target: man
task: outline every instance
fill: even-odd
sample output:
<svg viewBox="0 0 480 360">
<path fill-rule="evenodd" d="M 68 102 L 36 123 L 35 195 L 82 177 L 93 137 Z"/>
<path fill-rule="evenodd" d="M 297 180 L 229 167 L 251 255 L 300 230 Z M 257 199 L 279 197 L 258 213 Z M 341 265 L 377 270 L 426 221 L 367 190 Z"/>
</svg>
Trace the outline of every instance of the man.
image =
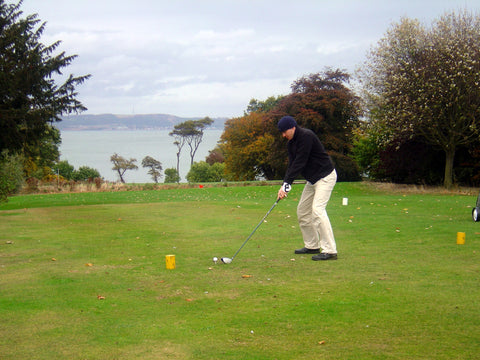
<svg viewBox="0 0 480 360">
<path fill-rule="evenodd" d="M 295 254 L 315 254 L 311 260 L 337 260 L 336 244 L 329 218 L 326 211 L 326 207 L 337 179 L 337 175 L 332 162 L 324 147 L 317 136 L 313 131 L 298 126 L 294 118 L 290 116 L 283 116 L 278 123 L 278 128 L 282 134 L 288 141 L 289 164 L 284 178 L 284 182 L 278 193 L 279 200 L 285 198 L 290 190 L 293 182 L 298 175 L 302 175 L 307 181 L 297 208 L 297 215 L 304 242 L 304 248 L 295 250 Z"/>
</svg>

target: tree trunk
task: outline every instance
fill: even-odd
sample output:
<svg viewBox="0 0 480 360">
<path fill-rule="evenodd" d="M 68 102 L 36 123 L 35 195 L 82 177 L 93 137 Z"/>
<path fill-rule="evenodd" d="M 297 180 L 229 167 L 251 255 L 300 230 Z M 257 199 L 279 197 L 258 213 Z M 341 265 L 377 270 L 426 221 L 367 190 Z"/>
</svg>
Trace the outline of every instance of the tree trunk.
<svg viewBox="0 0 480 360">
<path fill-rule="evenodd" d="M 453 168 L 455 153 L 455 147 L 452 147 L 445 149 L 446 160 L 445 164 L 444 183 L 444 187 L 448 189 L 452 187 L 453 185 Z"/>
<path fill-rule="evenodd" d="M 181 151 L 177 152 L 177 164 L 176 168 L 178 176 L 180 174 L 179 170 L 180 156 L 181 152 L 179 152 Z"/>
<path fill-rule="evenodd" d="M 123 178 L 123 174 L 120 169 L 117 169 L 117 172 L 119 176 L 121 183 L 125 183 L 124 179 Z"/>
</svg>

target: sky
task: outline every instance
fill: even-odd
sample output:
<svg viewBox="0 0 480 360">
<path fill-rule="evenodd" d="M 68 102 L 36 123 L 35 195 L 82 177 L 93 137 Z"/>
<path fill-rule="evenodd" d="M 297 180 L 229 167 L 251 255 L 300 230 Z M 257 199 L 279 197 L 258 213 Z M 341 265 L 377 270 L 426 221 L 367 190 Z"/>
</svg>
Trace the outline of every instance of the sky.
<svg viewBox="0 0 480 360">
<path fill-rule="evenodd" d="M 264 100 L 271 96 L 288 95 L 293 82 L 303 76 L 324 71 L 327 67 L 345 70 L 351 74 L 365 61 L 368 51 L 377 44 L 391 26 L 405 17 L 419 20 L 427 26 L 447 12 L 465 10 L 480 14 L 480 0 L 227 0 L 24 0 L 21 9 L 25 16 L 36 13 L 46 26 L 41 42 L 46 45 L 61 40 L 58 52 L 65 51 L 66 55 L 79 55 L 72 64 L 64 69 L 64 76 L 91 74 L 91 79 L 77 87 L 78 99 L 89 109 L 83 114 L 169 114 L 181 117 L 242 117 L 251 99 Z"/>
</svg>

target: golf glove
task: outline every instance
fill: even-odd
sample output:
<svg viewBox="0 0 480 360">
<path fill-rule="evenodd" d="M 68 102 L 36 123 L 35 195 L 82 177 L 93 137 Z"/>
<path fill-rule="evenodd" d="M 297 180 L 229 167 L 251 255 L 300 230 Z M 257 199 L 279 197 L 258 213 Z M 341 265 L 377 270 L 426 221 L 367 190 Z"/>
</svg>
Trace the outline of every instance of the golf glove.
<svg viewBox="0 0 480 360">
<path fill-rule="evenodd" d="M 282 186 L 283 191 L 286 193 L 290 192 L 291 189 L 291 185 L 285 182 L 284 182 Z"/>
</svg>

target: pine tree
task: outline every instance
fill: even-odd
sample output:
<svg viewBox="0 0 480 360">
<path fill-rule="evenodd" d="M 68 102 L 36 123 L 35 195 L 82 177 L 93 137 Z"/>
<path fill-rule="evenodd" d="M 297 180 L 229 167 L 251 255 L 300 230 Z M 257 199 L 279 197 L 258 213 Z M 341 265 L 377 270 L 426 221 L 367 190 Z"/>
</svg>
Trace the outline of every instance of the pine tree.
<svg viewBox="0 0 480 360">
<path fill-rule="evenodd" d="M 55 133 L 52 129 L 53 123 L 61 120 L 61 115 L 87 110 L 77 98 L 76 86 L 82 84 L 90 75 L 79 76 L 69 75 L 63 83 L 57 84 L 55 80 L 61 77 L 63 69 L 70 65 L 77 55 L 67 56 L 64 52 L 54 55 L 62 41 L 57 41 L 47 46 L 39 42 L 47 24 L 40 21 L 37 14 L 29 15 L 23 18 L 23 13 L 20 9 L 22 1 L 15 4 L 8 4 L 4 0 L 0 0 L 0 151 L 5 150 L 23 154 L 26 159 L 30 157 L 37 157 L 42 145 L 49 142 L 51 136 Z"/>
</svg>

